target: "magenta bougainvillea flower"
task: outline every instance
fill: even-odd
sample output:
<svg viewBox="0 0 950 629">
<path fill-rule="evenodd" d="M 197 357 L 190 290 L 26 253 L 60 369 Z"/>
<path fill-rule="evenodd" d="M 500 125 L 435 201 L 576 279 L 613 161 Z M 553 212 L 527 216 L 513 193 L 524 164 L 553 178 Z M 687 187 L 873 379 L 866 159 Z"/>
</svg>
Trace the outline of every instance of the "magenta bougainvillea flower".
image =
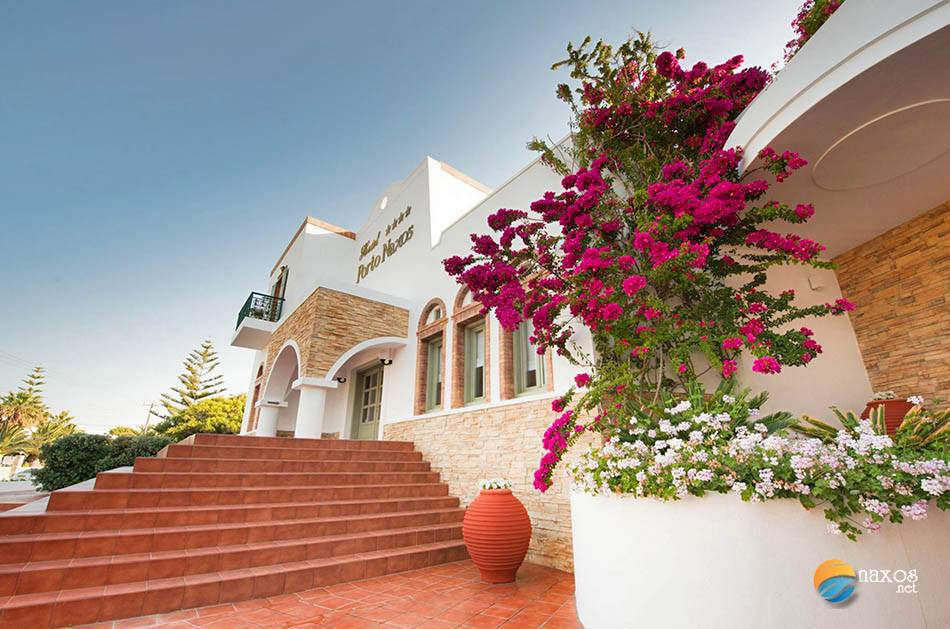
<svg viewBox="0 0 950 629">
<path fill-rule="evenodd" d="M 550 147 L 538 140 L 531 144 L 561 176 L 560 189 L 547 191 L 525 209 L 501 208 L 488 218 L 489 233 L 472 235 L 472 253 L 446 259 L 443 266 L 509 331 L 526 319 L 531 320 L 540 351 L 553 350 L 588 370 L 575 383 L 586 392 L 576 401 L 574 389 L 551 407 L 560 414 L 543 437 L 545 453 L 536 476 L 536 487 L 544 491 L 560 458 L 582 431 L 612 432 L 664 396 L 675 395 L 707 370 L 734 379 L 742 351 L 752 355 L 754 371 L 770 374 L 812 362 L 821 351 L 810 335 L 786 325 L 797 318 L 845 313 L 851 306 L 843 300 L 819 306 L 799 306 L 791 289 L 775 294 L 764 289 L 768 269 L 776 265 L 803 264 L 826 269 L 822 245 L 788 230 L 774 231 L 775 223 L 802 224 L 816 212 L 809 202 L 790 205 L 766 199 L 770 190 L 807 164 L 795 151 L 764 149 L 747 164 L 741 148 L 725 146 L 738 115 L 768 82 L 770 74 L 758 67 L 744 67 L 741 55 L 711 66 L 703 62 L 683 66 L 684 51 L 658 53 L 646 35 L 613 48 L 601 43 L 570 48 L 567 64 L 582 83 L 574 89 L 562 84 L 556 92 L 576 112 L 576 130 L 568 147 Z M 580 326 L 589 328 L 595 346 L 592 356 L 580 352 L 570 340 Z M 575 168 L 560 158 L 567 151 Z M 583 428 L 574 420 L 584 416 Z"/>
</svg>

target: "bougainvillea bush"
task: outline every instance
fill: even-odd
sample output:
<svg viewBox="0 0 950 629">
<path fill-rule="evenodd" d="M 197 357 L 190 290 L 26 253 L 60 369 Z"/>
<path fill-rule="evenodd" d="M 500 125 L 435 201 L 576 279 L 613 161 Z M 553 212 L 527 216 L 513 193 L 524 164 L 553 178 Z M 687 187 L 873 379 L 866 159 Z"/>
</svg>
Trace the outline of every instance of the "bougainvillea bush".
<svg viewBox="0 0 950 629">
<path fill-rule="evenodd" d="M 639 434 L 660 431 L 676 401 L 709 394 L 719 380 L 734 388 L 740 355 L 746 353 L 755 372 L 778 375 L 785 367 L 807 365 L 822 352 L 821 344 L 802 319 L 845 314 L 854 307 L 844 299 L 817 306 L 798 306 L 793 290 L 771 292 L 765 288 L 768 269 L 782 265 L 832 266 L 820 258 L 824 246 L 795 233 L 795 226 L 808 221 L 815 211 L 809 203 L 786 204 L 770 200 L 768 192 L 806 164 L 795 152 L 766 149 L 751 157 L 725 144 L 739 115 L 771 78 L 762 68 L 744 67 L 741 55 L 713 67 L 702 62 L 683 66 L 684 52 L 658 52 L 648 35 L 641 34 L 617 47 L 587 39 L 578 47 L 568 46 L 568 58 L 554 67 L 567 66 L 576 86 L 560 85 L 556 93 L 574 112 L 570 140 L 555 147 L 535 139 L 529 146 L 541 152 L 543 161 L 562 176 L 561 189 L 547 192 L 525 209 L 500 209 L 488 218 L 489 233 L 472 235 L 472 253 L 445 259 L 444 266 L 508 331 L 530 319 L 539 354 L 552 349 L 583 369 L 572 389 L 552 404 L 559 417 L 544 435 L 545 454 L 535 475 L 535 485 L 541 492 L 549 488 L 556 465 L 582 432 L 597 432 L 607 439 L 635 443 Z M 766 431 L 783 431 L 793 420 L 786 412 L 759 418 Z M 593 351 L 586 351 L 572 340 L 578 327 L 590 330 Z M 737 435 L 735 423 L 746 418 L 730 414 L 733 423 L 715 439 L 728 441 Z"/>
<path fill-rule="evenodd" d="M 797 154 L 764 149 L 756 166 L 740 174 L 741 149 L 723 147 L 737 116 L 766 83 L 769 75 L 759 68 L 742 68 L 741 56 L 714 67 L 698 62 L 688 70 L 681 67 L 682 52 L 657 54 L 648 36 L 642 35 L 615 49 L 601 42 L 568 48 L 571 74 L 582 82 L 576 93 L 564 84 L 557 92 L 574 110 L 576 125 L 568 157 L 579 165 L 572 170 L 554 147 L 537 144 L 546 162 L 564 174 L 561 191 L 546 193 L 526 210 L 502 209 L 488 218 L 493 234 L 473 235 L 473 254 L 446 259 L 445 266 L 508 330 L 530 317 L 540 353 L 551 347 L 575 363 L 593 369 L 577 383 L 590 391 L 576 405 L 584 409 L 601 406 L 596 425 L 615 424 L 677 392 L 707 372 L 733 379 L 741 350 L 752 352 L 756 372 L 777 373 L 785 366 L 807 364 L 822 351 L 809 328 L 790 324 L 804 317 L 843 313 L 853 307 L 846 300 L 810 307 L 796 306 L 793 290 L 773 294 L 763 289 L 769 267 L 797 263 L 826 268 L 819 243 L 765 226 L 777 222 L 800 224 L 810 219 L 814 209 L 808 204 L 789 205 L 764 200 L 767 190 L 806 163 Z M 591 331 L 595 351 L 589 356 L 572 343 L 573 330 L 580 324 Z M 540 489 L 547 485 L 550 473 L 539 476 Z M 574 403 L 573 391 L 560 405 Z M 610 394 L 613 404 L 600 404 Z"/>
<path fill-rule="evenodd" d="M 800 8 L 798 13 L 792 22 L 792 26 L 796 36 L 785 45 L 785 61 L 790 60 L 799 49 L 806 43 L 843 3 L 845 0 L 806 0 Z"/>
</svg>

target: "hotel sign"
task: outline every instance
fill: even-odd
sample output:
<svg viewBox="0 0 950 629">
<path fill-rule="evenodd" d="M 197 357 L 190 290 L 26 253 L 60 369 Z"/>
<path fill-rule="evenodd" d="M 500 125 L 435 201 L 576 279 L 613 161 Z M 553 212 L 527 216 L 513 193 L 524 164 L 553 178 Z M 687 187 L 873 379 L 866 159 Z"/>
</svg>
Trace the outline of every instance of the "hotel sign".
<svg viewBox="0 0 950 629">
<path fill-rule="evenodd" d="M 375 238 L 367 241 L 360 247 L 360 255 L 356 281 L 358 283 L 392 256 L 413 237 L 414 225 L 410 224 L 400 232 L 399 228 L 411 213 L 411 206 L 407 206 L 391 223 L 387 224 L 384 231 L 377 232 Z M 381 245 L 380 238 L 385 238 Z"/>
</svg>

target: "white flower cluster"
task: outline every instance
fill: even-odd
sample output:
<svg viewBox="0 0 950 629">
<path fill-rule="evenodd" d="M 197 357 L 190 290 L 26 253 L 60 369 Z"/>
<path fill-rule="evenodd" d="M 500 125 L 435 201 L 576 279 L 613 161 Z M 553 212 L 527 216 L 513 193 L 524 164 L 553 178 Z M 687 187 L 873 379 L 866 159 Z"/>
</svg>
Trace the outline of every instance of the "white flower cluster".
<svg viewBox="0 0 950 629">
<path fill-rule="evenodd" d="M 479 482 L 479 488 L 482 490 L 509 489 L 513 486 L 509 480 L 502 478 L 493 478 L 491 479 L 481 479 Z"/>
<path fill-rule="evenodd" d="M 937 498 L 950 490 L 950 463 L 940 459 L 905 461 L 896 457 L 891 437 L 875 433 L 869 420 L 861 420 L 854 431 L 840 430 L 833 441 L 824 443 L 821 439 L 771 434 L 763 422 L 747 427 L 748 416 L 734 418 L 725 412 L 716 414 L 693 408 L 688 400 L 665 409 L 665 415 L 649 430 L 640 425 L 630 432 L 630 440 L 613 437 L 601 447 L 592 447 L 572 470 L 576 488 L 591 493 L 622 493 L 668 500 L 706 491 L 734 491 L 753 502 L 777 498 L 798 498 L 805 500 L 819 487 L 860 493 L 859 502 L 867 517 L 862 526 L 869 531 L 879 531 L 881 522 L 898 512 L 908 519 L 925 519 L 927 512 L 926 499 L 907 505 L 898 496 L 924 495 Z M 852 477 L 853 469 L 869 465 L 891 470 L 875 477 L 884 493 L 863 481 L 849 487 L 849 482 L 864 478 L 860 470 Z M 832 522 L 829 531 L 842 533 L 841 522 Z M 896 473 L 912 477 L 897 480 Z"/>
</svg>

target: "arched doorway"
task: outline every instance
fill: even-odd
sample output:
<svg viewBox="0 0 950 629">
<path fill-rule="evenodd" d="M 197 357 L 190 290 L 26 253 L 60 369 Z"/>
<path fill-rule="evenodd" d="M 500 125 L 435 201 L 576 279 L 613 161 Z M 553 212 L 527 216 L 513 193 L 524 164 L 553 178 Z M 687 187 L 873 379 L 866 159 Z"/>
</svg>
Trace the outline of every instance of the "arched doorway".
<svg viewBox="0 0 950 629">
<path fill-rule="evenodd" d="M 405 347 L 408 341 L 402 337 L 375 337 L 356 344 L 339 356 L 326 374 L 326 378 L 347 383 L 344 390 L 331 401 L 332 415 L 343 419 L 340 423 L 341 435 L 351 439 L 378 439 L 385 400 L 395 391 L 397 395 L 406 389 L 406 383 L 395 380 L 395 390 L 389 387 L 387 366 L 393 363 L 396 351 Z"/>
<path fill-rule="evenodd" d="M 300 356 L 299 349 L 294 341 L 288 341 L 277 354 L 257 403 L 258 411 L 257 436 L 275 436 L 280 432 L 286 433 L 294 431 L 299 400 L 299 393 L 293 389 L 293 384 L 300 376 Z"/>
</svg>

